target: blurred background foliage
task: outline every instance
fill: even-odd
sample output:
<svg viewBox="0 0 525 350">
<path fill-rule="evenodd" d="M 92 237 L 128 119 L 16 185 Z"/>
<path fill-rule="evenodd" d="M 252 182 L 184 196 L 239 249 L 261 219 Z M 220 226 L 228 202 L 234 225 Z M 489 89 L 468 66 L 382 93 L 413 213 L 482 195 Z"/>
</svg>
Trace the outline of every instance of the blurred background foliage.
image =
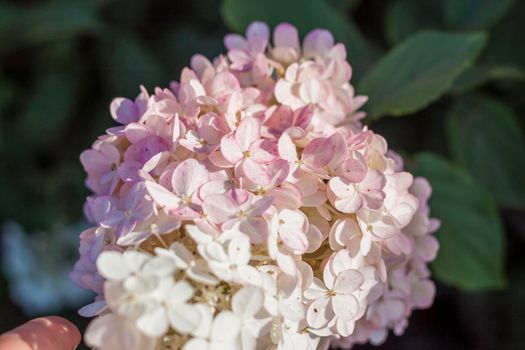
<svg viewBox="0 0 525 350">
<path fill-rule="evenodd" d="M 433 184 L 432 213 L 443 221 L 438 234 L 442 251 L 432 267 L 439 291 L 433 309 L 415 314 L 404 338 L 390 337 L 383 349 L 515 349 L 524 348 L 525 286 L 525 149 L 524 128 L 525 102 L 525 44 L 524 35 L 525 0 L 221 0 L 135 1 L 117 0 L 1 0 L 0 7 L 0 223 L 2 227 L 2 270 L 0 277 L 0 331 L 4 331 L 35 315 L 59 312 L 83 327 L 87 323 L 74 312 L 89 296 L 67 283 L 67 274 L 76 258 L 77 234 L 87 225 L 82 220 L 82 203 L 88 193 L 83 184 L 84 174 L 77 156 L 112 123 L 107 107 L 113 96 L 135 97 L 141 83 L 151 90 L 175 80 L 194 52 L 213 57 L 223 51 L 222 38 L 229 31 L 243 32 L 249 22 L 262 19 L 272 26 L 284 21 L 294 23 L 302 34 L 315 27 L 326 27 L 347 47 L 354 73 L 352 82 L 358 93 L 369 95 L 367 124 L 386 137 L 391 147 L 405 156 L 409 170 L 428 177 Z"/>
</svg>

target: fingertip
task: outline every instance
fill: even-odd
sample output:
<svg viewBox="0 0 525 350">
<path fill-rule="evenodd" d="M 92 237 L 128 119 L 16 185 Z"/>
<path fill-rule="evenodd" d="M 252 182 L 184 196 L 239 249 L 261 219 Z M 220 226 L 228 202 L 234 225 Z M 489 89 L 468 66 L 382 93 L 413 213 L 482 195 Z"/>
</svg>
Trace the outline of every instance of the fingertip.
<svg viewBox="0 0 525 350">
<path fill-rule="evenodd" d="M 79 330 L 73 323 L 68 320 L 61 317 L 55 316 L 50 316 L 42 318 L 46 321 L 50 321 L 50 328 L 52 328 L 54 332 L 64 337 L 67 341 L 66 347 L 63 349 L 71 350 L 76 348 L 80 344 L 81 340 L 81 334 Z"/>
<path fill-rule="evenodd" d="M 73 350 L 79 345 L 81 338 L 79 330 L 69 321 L 57 316 L 48 316 L 34 319 L 8 332 L 0 337 L 0 350 Z"/>
</svg>

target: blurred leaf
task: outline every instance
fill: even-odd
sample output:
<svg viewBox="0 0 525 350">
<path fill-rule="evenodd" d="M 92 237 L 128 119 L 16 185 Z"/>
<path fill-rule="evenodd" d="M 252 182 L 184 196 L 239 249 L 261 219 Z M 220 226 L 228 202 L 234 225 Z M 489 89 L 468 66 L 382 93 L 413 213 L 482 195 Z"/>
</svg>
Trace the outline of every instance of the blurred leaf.
<svg viewBox="0 0 525 350">
<path fill-rule="evenodd" d="M 441 1 L 435 1 L 429 0 L 425 1 L 415 0 L 397 0 L 389 7 L 386 13 L 386 35 L 387 39 L 391 45 L 398 43 L 412 34 L 420 30 L 425 29 L 439 28 L 441 24 L 441 9 L 442 5 Z"/>
<path fill-rule="evenodd" d="M 508 12 L 514 3 L 514 0 L 445 0 L 444 16 L 447 23 L 453 27 L 465 29 L 482 29 L 488 27 L 496 22 Z"/>
<path fill-rule="evenodd" d="M 106 34 L 100 51 L 102 62 L 99 67 L 103 69 L 102 75 L 106 80 L 111 96 L 126 96 L 133 97 L 139 94 L 139 86 L 143 85 L 147 88 L 151 89 L 158 85 L 166 86 L 169 81 L 156 57 L 152 55 L 152 51 L 145 48 L 143 44 L 130 35 L 111 32 Z"/>
<path fill-rule="evenodd" d="M 452 92 L 456 94 L 463 93 L 474 89 L 492 80 L 510 80 L 525 81 L 525 71 L 513 66 L 482 64 L 474 66 L 467 70 L 456 79 L 451 89 Z"/>
<path fill-rule="evenodd" d="M 191 24 L 195 25 L 196 23 L 195 19 L 200 20 L 204 20 L 217 23 L 221 21 L 221 13 L 217 10 L 221 7 L 222 0 L 200 0 L 198 1 L 191 1 L 191 7 L 190 11 L 195 14 L 196 18 L 192 18 Z"/>
<path fill-rule="evenodd" d="M 201 33 L 196 27 L 190 26 L 181 26 L 175 28 L 164 35 L 160 41 L 157 50 L 164 53 L 170 63 L 169 68 L 172 77 L 179 77 L 182 68 L 189 65 L 191 57 L 197 53 L 201 54 L 211 59 L 218 56 L 223 50 L 223 39 L 221 33 L 214 32 L 205 34 Z"/>
<path fill-rule="evenodd" d="M 362 0 L 328 0 L 328 3 L 334 7 L 335 9 L 343 11 L 347 13 L 349 12 L 351 13 L 355 11 L 358 6 L 362 3 Z"/>
<path fill-rule="evenodd" d="M 352 21 L 344 17 L 324 0 L 253 0 L 249 1 L 241 0 L 224 0 L 222 8 L 223 19 L 230 28 L 238 32 L 243 32 L 250 23 L 257 20 L 266 22 L 269 26 L 273 27 L 282 22 L 288 22 L 296 26 L 303 35 L 310 30 L 317 28 L 324 28 L 330 30 L 336 39 L 342 42 L 346 45 L 350 62 L 360 70 L 366 70 L 375 57 L 374 52 Z"/>
<path fill-rule="evenodd" d="M 484 56 L 483 61 L 488 64 L 503 66 L 514 66 L 519 68 L 525 72 L 525 41 L 523 38 L 523 20 L 525 17 L 525 1 L 519 1 L 517 5 L 512 10 L 510 14 L 491 31 L 490 38 Z"/>
<path fill-rule="evenodd" d="M 0 51 L 5 50 L 13 46 L 20 44 L 38 44 L 71 37 L 84 33 L 95 32 L 99 28 L 101 24 L 96 12 L 96 1 L 82 0 L 73 1 L 67 0 L 57 1 L 47 2 L 43 4 L 25 7 L 8 5 L 4 3 L 0 4 L 0 43 L 1 41 Z"/>
<path fill-rule="evenodd" d="M 30 152 L 36 148 L 61 138 L 63 129 L 67 123 L 73 116 L 73 109 L 78 99 L 78 95 L 80 84 L 79 77 L 67 71 L 65 72 L 56 72 L 50 73 L 39 79 L 24 104 L 25 108 L 16 121 L 16 129 L 19 139 L 13 141 L 20 145 L 21 141 L 25 146 L 19 151 Z"/>
<path fill-rule="evenodd" d="M 525 139 L 516 116 L 513 111 L 502 103 L 494 99 L 477 96 L 469 96 L 460 99 L 449 114 L 448 119 L 448 136 L 452 152 L 456 160 L 461 164 L 482 184 L 490 191 L 498 203 L 505 206 L 525 209 Z"/>
<path fill-rule="evenodd" d="M 443 158 L 430 153 L 421 153 L 416 156 L 414 166 L 415 174 L 426 177 L 432 183 L 433 193 L 429 203 L 433 215 L 441 220 L 442 224 L 437 234 L 440 245 L 440 250 L 437 258 L 431 265 L 436 277 L 443 282 L 465 290 L 476 291 L 487 289 L 503 288 L 505 284 L 505 279 L 503 270 L 504 252 L 502 225 L 493 199 L 472 177 Z"/>
<path fill-rule="evenodd" d="M 151 13 L 151 7 L 152 3 L 148 1 L 139 1 L 117 0 L 113 0 L 111 1 L 107 1 L 106 8 L 108 15 L 111 19 L 112 23 L 116 23 L 120 26 L 124 26 L 130 29 L 134 29 L 141 25 L 144 21 Z"/>
<path fill-rule="evenodd" d="M 358 87 L 358 93 L 370 96 L 365 108 L 371 118 L 376 118 L 386 115 L 400 116 L 416 112 L 435 100 L 447 91 L 459 74 L 469 67 L 483 48 L 486 39 L 484 33 L 448 33 L 433 31 L 426 31 L 414 35 L 397 46 L 384 56 L 370 72 L 363 78 Z"/>
</svg>

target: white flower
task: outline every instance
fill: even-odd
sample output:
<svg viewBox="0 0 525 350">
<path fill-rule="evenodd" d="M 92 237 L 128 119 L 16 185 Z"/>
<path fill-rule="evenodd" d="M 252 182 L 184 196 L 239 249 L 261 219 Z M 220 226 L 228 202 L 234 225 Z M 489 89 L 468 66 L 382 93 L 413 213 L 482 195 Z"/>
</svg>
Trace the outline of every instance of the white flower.
<svg viewBox="0 0 525 350">
<path fill-rule="evenodd" d="M 361 208 L 356 214 L 362 237 L 360 245 L 362 254 L 367 255 L 372 247 L 373 242 L 380 242 L 393 237 L 400 232 L 395 218 L 388 214 L 379 211 L 363 208 Z"/>
<path fill-rule="evenodd" d="M 197 304 L 196 306 L 201 314 L 201 321 L 199 327 L 191 333 L 195 336 L 184 345 L 183 350 L 240 350 L 240 346 L 238 339 L 240 331 L 241 323 L 238 317 L 230 311 L 222 311 L 213 318 L 213 310 L 205 304 Z"/>
<path fill-rule="evenodd" d="M 212 275 L 205 261 L 201 259 L 197 259 L 185 246 L 178 242 L 173 242 L 168 250 L 161 248 L 156 248 L 155 253 L 160 256 L 165 256 L 174 260 L 177 269 L 184 271 L 189 278 L 199 283 L 210 285 L 215 285 L 219 283 L 219 280 Z"/>
<path fill-rule="evenodd" d="M 263 308 L 265 296 L 263 290 L 257 287 L 249 286 L 241 289 L 232 297 L 232 312 L 238 317 L 241 322 L 241 342 L 242 350 L 255 350 L 257 345 L 257 340 L 259 337 L 268 333 L 271 322 L 271 318 L 269 314 L 265 317 L 257 317 L 259 312 Z"/>
<path fill-rule="evenodd" d="M 198 326 L 201 321 L 201 315 L 197 308 L 193 305 L 186 302 L 193 296 L 194 291 L 190 284 L 186 281 L 182 280 L 175 283 L 169 293 L 167 301 L 168 311 L 168 317 L 171 325 L 178 331 L 183 334 L 184 334 L 194 331 Z"/>
<path fill-rule="evenodd" d="M 229 282 L 235 282 L 241 284 L 257 285 L 261 284 L 259 272 L 252 266 L 248 264 L 251 258 L 251 246 L 249 237 L 238 229 L 238 224 L 217 236 L 212 233 L 207 233 L 202 231 L 193 225 L 186 225 L 187 233 L 197 242 L 197 249 L 200 255 L 206 260 L 211 271 L 220 279 Z"/>
<path fill-rule="evenodd" d="M 352 334 L 356 321 L 363 315 L 366 308 L 366 296 L 375 283 L 374 278 L 371 283 L 364 277 L 370 275 L 370 270 L 373 274 L 373 267 L 359 269 L 352 265 L 352 260 L 347 251 L 341 250 L 330 258 L 323 271 L 323 280 L 314 277 L 312 284 L 304 293 L 305 298 L 312 300 L 308 308 L 306 317 L 308 325 L 312 328 L 312 332 L 321 336 L 326 336 L 335 332 L 345 337 Z"/>
<path fill-rule="evenodd" d="M 147 254 L 136 251 L 128 251 L 121 253 L 114 251 L 108 251 L 101 253 L 96 264 L 101 275 L 107 279 L 104 286 L 105 298 L 110 309 L 117 314 L 135 322 L 136 327 L 147 336 L 156 337 L 165 334 L 168 329 L 168 316 L 164 304 L 167 296 L 174 284 L 175 265 L 172 260 L 159 256 L 153 257 Z"/>
<path fill-rule="evenodd" d="M 309 346 L 314 339 L 303 331 L 306 325 L 304 322 L 305 313 L 302 296 L 304 287 L 309 285 L 313 276 L 313 272 L 306 263 L 298 260 L 296 275 L 292 276 L 280 270 L 278 266 L 267 265 L 260 268 L 262 274 L 263 280 L 262 286 L 265 293 L 265 308 L 273 317 L 270 336 L 271 340 L 274 344 L 278 345 L 277 349 L 316 349 L 316 345 Z"/>
<path fill-rule="evenodd" d="M 85 341 L 88 346 L 95 347 L 100 350 L 149 350 L 155 349 L 157 339 L 148 337 L 138 330 L 132 322 L 125 318 L 112 313 L 109 313 L 95 319 L 88 325 L 85 335 Z"/>
</svg>

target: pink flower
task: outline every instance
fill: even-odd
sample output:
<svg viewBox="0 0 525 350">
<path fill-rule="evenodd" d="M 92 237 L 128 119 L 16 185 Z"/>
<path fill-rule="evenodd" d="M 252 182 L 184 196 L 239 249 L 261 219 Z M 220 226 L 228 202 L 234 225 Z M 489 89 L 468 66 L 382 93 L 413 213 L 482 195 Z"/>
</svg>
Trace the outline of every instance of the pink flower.
<svg viewBox="0 0 525 350">
<path fill-rule="evenodd" d="M 102 234 L 96 235 L 96 228 L 91 228 L 80 233 L 80 245 L 79 250 L 80 256 L 69 276 L 72 281 L 77 285 L 85 289 L 91 290 L 100 295 L 103 294 L 103 284 L 104 280 L 98 273 L 96 266 L 96 261 L 100 253 L 106 248 L 106 244 L 105 240 L 109 238 Z"/>
<path fill-rule="evenodd" d="M 263 197 L 256 200 L 250 192 L 240 189 L 231 190 L 224 194 L 209 195 L 204 200 L 204 212 L 206 213 L 208 220 L 215 224 L 220 224 L 223 230 L 228 229 L 239 223 L 239 230 L 249 236 L 252 243 L 259 244 L 265 240 L 268 233 L 268 225 L 266 221 L 262 216 L 272 203 L 272 197 Z"/>
<path fill-rule="evenodd" d="M 385 178 L 381 173 L 373 170 L 368 170 L 365 178 L 359 183 L 352 182 L 342 177 L 334 177 L 329 180 L 327 188 L 328 198 L 333 206 L 338 210 L 345 213 L 356 213 L 364 204 L 371 209 L 379 209 L 386 194 L 382 190 L 385 185 Z"/>
<path fill-rule="evenodd" d="M 274 46 L 271 50 L 272 57 L 277 60 L 283 63 L 288 64 L 299 60 L 301 52 L 300 44 L 299 39 L 299 35 L 297 29 L 292 25 L 288 23 L 282 23 L 275 27 L 273 34 L 273 42 Z"/>
<path fill-rule="evenodd" d="M 108 142 L 102 142 L 95 145 L 93 149 L 88 150 L 81 152 L 80 159 L 82 164 L 89 177 L 87 181 L 88 186 L 94 191 L 99 194 L 112 194 L 114 191 L 120 179 L 117 170 L 121 160 L 121 156 L 119 150 L 112 144 Z"/>
<path fill-rule="evenodd" d="M 208 114 L 199 118 L 197 126 L 195 130 L 189 129 L 184 138 L 179 140 L 179 143 L 184 147 L 194 152 L 209 154 L 216 150 L 219 146 L 222 135 L 222 128 L 217 117 L 212 114 Z"/>
<path fill-rule="evenodd" d="M 188 159 L 177 165 L 171 176 L 171 183 L 172 191 L 152 181 L 146 181 L 146 187 L 149 194 L 158 205 L 168 214 L 181 219 L 200 218 L 201 207 L 198 198 L 198 189 L 203 185 L 209 181 L 209 173 L 201 163 L 194 159 Z"/>
<path fill-rule="evenodd" d="M 345 136 L 340 133 L 334 133 L 333 135 L 327 138 L 323 137 L 317 138 L 308 143 L 304 149 L 301 160 L 306 166 L 309 171 L 324 178 L 329 178 L 336 175 L 342 174 L 344 171 L 344 162 L 348 155 L 348 145 Z"/>
<path fill-rule="evenodd" d="M 117 205 L 112 208 L 100 223 L 101 226 L 108 228 L 115 227 L 115 234 L 117 238 L 125 235 L 133 230 L 138 222 L 141 222 L 149 218 L 153 213 L 153 205 L 150 199 L 145 196 L 146 192 L 144 183 L 138 183 L 133 186 L 123 198 L 121 198 Z"/>
<path fill-rule="evenodd" d="M 236 130 L 232 133 L 223 137 L 221 141 L 221 153 L 224 158 L 238 169 L 239 173 L 258 184 L 265 184 L 270 182 L 270 177 L 263 165 L 272 161 L 276 158 L 277 150 L 276 144 L 268 140 L 261 139 L 260 130 L 260 123 L 257 119 L 250 117 L 243 119 Z"/>
<path fill-rule="evenodd" d="M 141 92 L 134 101 L 122 97 L 116 98 L 111 102 L 110 109 L 113 119 L 121 124 L 129 124 L 138 121 L 142 115 L 146 112 L 149 104 L 149 96 L 145 88 L 141 85 Z"/>
<path fill-rule="evenodd" d="M 254 22 L 249 25 L 246 31 L 246 39 L 237 34 L 229 34 L 224 39 L 224 43 L 228 50 L 228 56 L 232 63 L 231 68 L 235 70 L 243 71 L 251 69 L 254 61 L 258 55 L 263 54 L 269 41 L 269 28 L 265 23 L 259 22 Z"/>
<path fill-rule="evenodd" d="M 313 113 L 313 105 L 307 105 L 294 111 L 289 106 L 284 105 L 274 108 L 270 107 L 265 114 L 269 116 L 264 120 L 264 131 L 266 135 L 272 135 L 273 137 L 278 138 L 285 132 L 286 132 L 294 136 L 294 138 L 301 138 L 305 136 L 305 133 L 309 126 Z"/>
</svg>

